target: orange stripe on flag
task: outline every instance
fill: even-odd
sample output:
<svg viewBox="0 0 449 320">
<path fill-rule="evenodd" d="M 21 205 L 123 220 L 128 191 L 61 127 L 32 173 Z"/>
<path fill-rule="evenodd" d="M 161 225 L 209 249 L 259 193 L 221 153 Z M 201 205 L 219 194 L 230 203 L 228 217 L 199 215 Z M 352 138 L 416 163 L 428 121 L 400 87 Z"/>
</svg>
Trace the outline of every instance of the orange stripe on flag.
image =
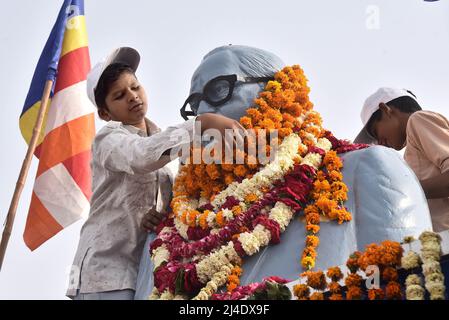
<svg viewBox="0 0 449 320">
<path fill-rule="evenodd" d="M 92 193 L 91 186 L 91 170 L 90 168 L 91 152 L 92 151 L 88 150 L 72 157 L 64 161 L 63 164 L 79 187 L 89 201 Z"/>
<path fill-rule="evenodd" d="M 90 150 L 92 141 L 95 135 L 94 118 L 94 114 L 92 113 L 66 123 L 48 133 L 41 145 L 39 166 L 36 178 L 37 177 L 50 168 L 57 164 L 65 161 L 75 155 Z"/>
<path fill-rule="evenodd" d="M 55 87 L 54 92 L 55 94 L 63 89 L 68 87 L 81 81 L 86 80 L 88 73 L 90 69 L 90 63 L 88 47 L 81 47 L 70 52 L 60 58 L 58 66 L 58 76 Z"/>
<path fill-rule="evenodd" d="M 34 250 L 47 240 L 56 234 L 64 228 L 56 221 L 42 204 L 33 191 L 30 207 L 27 218 L 25 229 L 23 236 L 25 242 L 28 247 L 32 250 Z"/>
</svg>

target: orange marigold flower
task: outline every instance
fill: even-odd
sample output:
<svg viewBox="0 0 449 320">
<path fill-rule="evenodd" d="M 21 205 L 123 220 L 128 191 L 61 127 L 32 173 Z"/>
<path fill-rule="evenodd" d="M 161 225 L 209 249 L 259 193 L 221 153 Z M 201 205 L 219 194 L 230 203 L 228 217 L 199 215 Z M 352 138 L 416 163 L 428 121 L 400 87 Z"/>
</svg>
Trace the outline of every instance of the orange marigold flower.
<svg viewBox="0 0 449 320">
<path fill-rule="evenodd" d="M 216 222 L 217 222 L 219 226 L 224 226 L 226 222 L 225 221 L 224 216 L 223 218 L 223 213 L 224 212 L 220 211 L 216 214 Z"/>
<path fill-rule="evenodd" d="M 383 300 L 385 296 L 384 291 L 382 289 L 378 288 L 379 289 L 369 289 L 368 292 L 368 299 L 371 300 Z"/>
<path fill-rule="evenodd" d="M 293 103 L 284 110 L 289 113 L 294 117 L 298 117 L 300 116 L 302 112 L 302 108 L 300 104 L 298 103 Z"/>
<path fill-rule="evenodd" d="M 354 286 L 358 287 L 360 286 L 362 281 L 362 277 L 356 273 L 350 273 L 345 279 L 345 285 L 348 287 Z"/>
<path fill-rule="evenodd" d="M 281 84 L 280 83 L 276 81 L 270 80 L 267 84 L 265 88 L 266 91 L 279 92 L 282 88 Z"/>
<path fill-rule="evenodd" d="M 301 260 L 301 264 L 304 269 L 310 270 L 314 268 L 315 264 L 315 258 L 314 256 L 304 255 L 303 253 L 303 256 Z"/>
<path fill-rule="evenodd" d="M 234 182 L 235 179 L 233 174 L 231 173 L 225 173 L 224 176 L 224 181 L 226 185 L 228 185 Z"/>
<path fill-rule="evenodd" d="M 345 183 L 341 182 L 333 182 L 331 186 L 332 191 L 338 191 L 347 192 L 348 190 L 348 188 Z"/>
<path fill-rule="evenodd" d="M 222 171 L 233 172 L 234 169 L 234 165 L 232 164 L 227 164 L 223 162 L 221 165 L 221 168 L 224 170 Z"/>
<path fill-rule="evenodd" d="M 244 116 L 240 118 L 240 122 L 243 127 L 247 129 L 251 129 L 253 126 L 251 118 L 246 116 Z"/>
<path fill-rule="evenodd" d="M 231 208 L 233 209 L 231 209 L 234 215 L 238 215 L 242 213 L 242 208 L 238 205 L 236 205 Z"/>
<path fill-rule="evenodd" d="M 311 224 L 307 224 L 306 227 L 306 231 L 309 232 L 314 233 L 312 234 L 317 234 L 319 232 L 320 228 L 320 226 L 319 225 Z"/>
<path fill-rule="evenodd" d="M 332 150 L 327 152 L 323 160 L 324 165 L 327 167 L 329 172 L 335 170 L 337 170 L 343 167 L 343 164 L 340 158 L 335 151 Z"/>
<path fill-rule="evenodd" d="M 381 262 L 383 265 L 390 266 L 395 266 L 400 265 L 401 260 L 403 252 L 403 249 L 399 242 L 391 241 L 387 241 L 389 240 L 381 242 L 381 247 L 382 252 L 381 257 Z"/>
<path fill-rule="evenodd" d="M 196 225 L 196 218 L 199 214 L 200 213 L 196 210 L 191 210 L 188 214 L 188 225 L 192 227 L 195 227 Z"/>
<path fill-rule="evenodd" d="M 220 177 L 220 173 L 216 164 L 212 163 L 213 164 L 207 164 L 206 167 L 206 171 L 211 180 L 215 180 L 219 178 Z"/>
<path fill-rule="evenodd" d="M 336 301 L 343 300 L 343 296 L 341 294 L 335 293 L 329 296 L 329 300 Z"/>
<path fill-rule="evenodd" d="M 265 119 L 262 120 L 258 122 L 258 124 L 262 129 L 271 130 L 275 129 L 275 123 L 270 119 L 265 118 Z"/>
<path fill-rule="evenodd" d="M 298 154 L 301 154 L 299 155 L 304 156 L 307 151 L 308 151 L 307 147 L 301 144 L 298 148 Z"/>
<path fill-rule="evenodd" d="M 349 300 L 359 300 L 362 298 L 363 292 L 361 288 L 356 286 L 351 286 L 353 287 L 348 287 L 348 289 L 346 293 L 346 299 Z"/>
<path fill-rule="evenodd" d="M 293 131 L 291 128 L 280 128 L 278 131 L 279 137 L 282 138 L 289 136 Z"/>
<path fill-rule="evenodd" d="M 319 214 L 319 210 L 318 209 L 315 205 L 311 204 L 312 205 L 307 205 L 305 209 L 304 208 L 304 213 L 305 215 L 312 214 Z"/>
<path fill-rule="evenodd" d="M 245 202 L 251 203 L 257 201 L 258 198 L 256 194 L 252 193 L 251 193 L 247 195 L 246 194 L 244 201 L 245 199 Z"/>
<path fill-rule="evenodd" d="M 229 282 L 231 283 L 228 283 L 227 287 L 227 291 L 230 292 L 234 291 L 238 286 L 239 285 L 233 282 Z"/>
<path fill-rule="evenodd" d="M 315 203 L 318 208 L 325 213 L 329 213 L 332 210 L 336 209 L 338 206 L 338 204 L 334 201 L 323 196 L 321 196 Z"/>
<path fill-rule="evenodd" d="M 332 267 L 328 269 L 326 274 L 332 281 L 336 282 L 342 279 L 343 278 L 343 274 L 338 266 L 334 267 Z"/>
<path fill-rule="evenodd" d="M 197 165 L 192 165 L 194 170 L 194 174 L 199 177 L 201 177 L 203 175 L 204 169 L 204 165 L 199 164 Z"/>
<path fill-rule="evenodd" d="M 234 169 L 234 174 L 239 177 L 243 177 L 245 176 L 247 172 L 247 168 L 243 165 L 236 165 Z"/>
<path fill-rule="evenodd" d="M 397 281 L 398 277 L 398 273 L 396 269 L 392 267 L 386 267 L 382 273 L 382 278 L 386 281 Z"/>
<path fill-rule="evenodd" d="M 229 282 L 233 282 L 239 284 L 240 282 L 240 281 L 237 275 L 233 274 L 232 274 L 228 276 L 228 280 Z"/>
<path fill-rule="evenodd" d="M 327 286 L 326 278 L 323 272 L 324 271 L 307 271 L 303 274 L 307 277 L 307 285 L 314 289 L 319 290 L 324 290 Z"/>
<path fill-rule="evenodd" d="M 320 215 L 317 213 L 310 213 L 305 216 L 306 222 L 308 224 L 315 224 L 315 225 L 320 223 Z"/>
<path fill-rule="evenodd" d="M 312 293 L 312 295 L 310 295 L 310 300 L 324 300 L 324 296 L 322 292 L 316 292 Z"/>
<path fill-rule="evenodd" d="M 332 193 L 332 198 L 339 202 L 346 201 L 348 199 L 347 192 L 343 191 L 339 190 L 341 191 L 336 191 Z"/>
<path fill-rule="evenodd" d="M 341 287 L 339 283 L 337 282 L 332 281 L 329 285 L 329 291 L 334 294 L 337 294 L 341 292 Z"/>
<path fill-rule="evenodd" d="M 250 108 L 246 110 L 246 112 L 253 121 L 252 122 L 252 123 L 256 123 L 260 121 L 263 117 L 262 113 L 258 110 L 255 108 Z M 266 102 L 264 101 L 262 102 L 266 104 Z M 259 100 L 261 99 L 256 99 Z"/>
<path fill-rule="evenodd" d="M 202 229 L 207 229 L 208 227 L 208 225 L 207 218 L 210 212 L 209 210 L 206 210 L 200 215 L 199 220 L 199 224 Z"/>
<path fill-rule="evenodd" d="M 187 211 L 183 211 L 185 212 L 182 212 L 181 219 L 181 221 L 185 224 L 187 224 L 187 216 L 188 212 Z"/>
<path fill-rule="evenodd" d="M 272 108 L 268 105 L 267 101 L 271 100 L 271 92 L 262 92 L 260 95 L 261 98 L 256 99 L 254 100 L 257 105 L 259 106 L 259 109 L 261 112 L 265 112 Z M 263 117 L 264 116 L 260 116 L 262 117 L 258 120 L 261 121 Z M 253 123 L 255 123 L 254 121 Z"/>
<path fill-rule="evenodd" d="M 402 299 L 402 295 L 401 288 L 399 283 L 394 281 L 390 281 L 387 285 L 385 291 L 386 298 L 390 300 L 398 300 Z"/>
<path fill-rule="evenodd" d="M 315 180 L 313 184 L 314 190 L 316 192 L 324 192 L 329 191 L 331 190 L 331 186 L 327 180 Z"/>
<path fill-rule="evenodd" d="M 282 113 L 275 109 L 270 109 L 272 110 L 268 110 L 265 114 L 266 117 L 274 121 L 275 122 L 279 122 L 283 120 L 283 118 Z"/>
<path fill-rule="evenodd" d="M 289 122 L 292 123 L 294 122 L 296 118 L 287 113 L 282 113 L 282 117 L 285 122 Z"/>
<path fill-rule="evenodd" d="M 308 235 L 306 238 L 306 246 L 314 247 L 318 247 L 319 243 L 319 238 L 316 236 L 312 235 Z"/>
<path fill-rule="evenodd" d="M 332 209 L 328 214 L 330 219 L 333 220 L 338 220 L 338 223 L 341 224 L 346 221 L 350 221 L 352 218 L 351 214 L 344 208 L 338 208 L 336 209 Z"/>
<path fill-rule="evenodd" d="M 330 179 L 333 181 L 341 181 L 343 180 L 343 176 L 341 172 L 336 170 L 332 170 L 329 174 Z"/>
<path fill-rule="evenodd" d="M 322 181 L 326 180 L 326 173 L 324 171 L 320 170 L 317 173 L 316 178 L 317 180 Z"/>
<path fill-rule="evenodd" d="M 316 258 L 317 254 L 315 248 L 311 247 L 305 247 L 303 251 L 303 256 L 306 257 L 304 256 L 309 256 L 313 258 Z"/>
<path fill-rule="evenodd" d="M 308 286 L 305 284 L 297 284 L 293 286 L 293 294 L 299 299 L 304 298 L 308 298 L 310 294 L 310 290 Z"/>
<path fill-rule="evenodd" d="M 242 276 L 241 275 L 243 271 L 241 267 L 237 266 L 233 267 L 231 271 L 233 275 L 234 274 L 238 276 Z"/>
</svg>

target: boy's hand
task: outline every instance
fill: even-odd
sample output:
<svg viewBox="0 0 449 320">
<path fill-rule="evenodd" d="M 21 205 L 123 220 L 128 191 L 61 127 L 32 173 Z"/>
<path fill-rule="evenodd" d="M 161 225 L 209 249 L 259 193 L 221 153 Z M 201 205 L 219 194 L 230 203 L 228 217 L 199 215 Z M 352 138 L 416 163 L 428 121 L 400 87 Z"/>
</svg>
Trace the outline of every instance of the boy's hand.
<svg viewBox="0 0 449 320">
<path fill-rule="evenodd" d="M 195 121 L 201 121 L 201 130 L 202 134 L 205 130 L 211 129 L 215 129 L 219 131 L 221 135 L 226 147 L 232 149 L 233 144 L 237 146 L 243 145 L 246 129 L 237 121 L 233 119 L 226 117 L 222 115 L 211 113 L 205 113 L 198 116 Z M 233 136 L 229 137 L 225 134 L 227 129 L 234 130 Z M 231 131 L 227 133 L 232 133 Z"/>
<path fill-rule="evenodd" d="M 151 208 L 143 217 L 141 223 L 141 227 L 147 231 L 149 232 L 151 231 L 155 231 L 157 226 L 159 225 L 162 220 L 166 217 L 166 213 L 160 212 L 153 208 Z"/>
<path fill-rule="evenodd" d="M 241 130 L 245 131 L 245 128 L 237 121 L 219 114 L 209 113 L 205 113 L 197 116 L 197 121 L 201 121 L 201 130 L 202 132 L 208 129 L 215 129 L 221 132 L 224 137 L 225 129 L 230 129 Z"/>
</svg>

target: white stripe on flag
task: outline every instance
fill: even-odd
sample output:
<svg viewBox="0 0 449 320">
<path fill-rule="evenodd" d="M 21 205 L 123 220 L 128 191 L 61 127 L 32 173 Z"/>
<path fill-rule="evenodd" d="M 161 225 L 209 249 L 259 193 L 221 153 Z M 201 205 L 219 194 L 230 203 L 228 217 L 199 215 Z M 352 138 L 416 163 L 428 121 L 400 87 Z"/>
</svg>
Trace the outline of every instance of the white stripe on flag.
<svg viewBox="0 0 449 320">
<path fill-rule="evenodd" d="M 45 134 L 47 134 L 54 129 L 70 121 L 91 113 L 95 112 L 95 108 L 87 97 L 86 90 L 86 81 L 81 81 L 58 92 L 53 96 L 47 117 Z"/>
<path fill-rule="evenodd" d="M 87 216 L 89 212 L 89 202 L 64 165 L 60 163 L 46 171 L 37 178 L 34 185 L 34 192 L 44 206 L 60 225 L 64 228 L 82 218 Z"/>
</svg>

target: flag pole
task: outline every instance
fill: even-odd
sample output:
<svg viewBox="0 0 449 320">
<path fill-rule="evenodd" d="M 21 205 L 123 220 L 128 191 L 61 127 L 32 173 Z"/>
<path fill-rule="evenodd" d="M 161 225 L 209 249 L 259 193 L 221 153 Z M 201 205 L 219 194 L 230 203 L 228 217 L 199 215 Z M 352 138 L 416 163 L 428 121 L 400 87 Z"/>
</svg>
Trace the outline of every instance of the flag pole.
<svg viewBox="0 0 449 320">
<path fill-rule="evenodd" d="M 41 101 L 41 105 L 30 142 L 28 148 L 16 185 L 9 209 L 0 244 L 0 272 L 2 267 L 5 254 L 11 233 L 19 201 L 27 176 L 33 155 L 35 151 L 46 111 L 48 107 L 48 103 L 50 96 L 53 83 L 53 80 L 48 80 L 46 81 Z"/>
</svg>

